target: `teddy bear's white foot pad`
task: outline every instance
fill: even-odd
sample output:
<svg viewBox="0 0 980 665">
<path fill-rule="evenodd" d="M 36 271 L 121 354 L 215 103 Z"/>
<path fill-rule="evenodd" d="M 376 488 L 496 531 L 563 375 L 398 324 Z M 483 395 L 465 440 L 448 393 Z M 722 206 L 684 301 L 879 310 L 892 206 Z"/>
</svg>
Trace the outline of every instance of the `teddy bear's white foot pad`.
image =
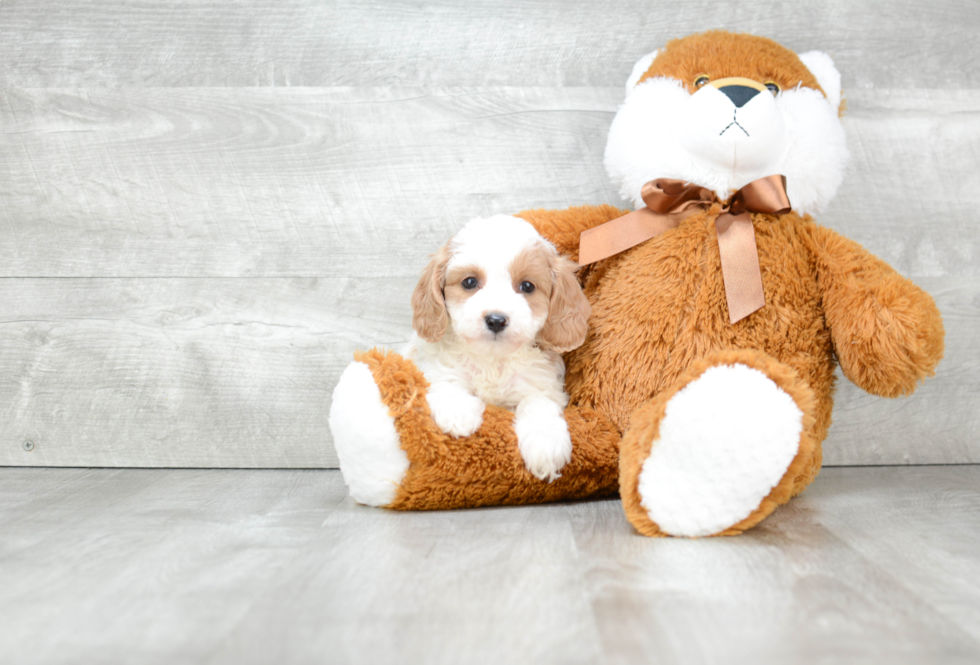
<svg viewBox="0 0 980 665">
<path fill-rule="evenodd" d="M 782 478 L 798 451 L 803 424 L 803 413 L 792 398 L 763 373 L 744 365 L 711 367 L 679 391 L 668 402 L 659 430 L 659 436 L 641 470 L 638 487 L 642 506 L 663 532 L 671 535 L 693 537 L 717 534 L 747 518 Z"/>
<path fill-rule="evenodd" d="M 334 391 L 329 417 L 329 423 L 343 476 L 353 499 L 359 503 L 371 506 L 383 506 L 392 502 L 397 494 L 398 486 L 409 468 L 409 459 L 400 444 L 394 420 L 384 403 L 369 367 L 362 362 L 353 362 L 345 369 Z"/>
</svg>

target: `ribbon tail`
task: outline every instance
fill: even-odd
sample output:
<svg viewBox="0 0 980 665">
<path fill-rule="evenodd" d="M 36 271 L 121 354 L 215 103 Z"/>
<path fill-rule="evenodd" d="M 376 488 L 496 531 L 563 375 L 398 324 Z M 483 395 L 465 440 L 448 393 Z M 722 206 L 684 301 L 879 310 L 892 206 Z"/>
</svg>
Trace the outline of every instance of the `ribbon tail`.
<svg viewBox="0 0 980 665">
<path fill-rule="evenodd" d="M 722 214 L 716 219 L 716 225 L 721 263 L 731 324 L 737 322 L 765 306 L 765 300 L 754 230 L 751 214 L 746 212 L 738 215 Z"/>
<path fill-rule="evenodd" d="M 593 263 L 631 248 L 679 225 L 679 219 L 675 216 L 658 213 L 645 207 L 580 233 L 578 264 L 583 266 Z"/>
</svg>

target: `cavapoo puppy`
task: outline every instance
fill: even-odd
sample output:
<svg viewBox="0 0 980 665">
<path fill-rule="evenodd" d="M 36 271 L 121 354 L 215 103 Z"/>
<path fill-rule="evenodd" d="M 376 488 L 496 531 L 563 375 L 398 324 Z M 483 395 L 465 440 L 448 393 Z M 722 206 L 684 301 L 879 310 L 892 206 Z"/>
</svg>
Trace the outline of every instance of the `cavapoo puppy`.
<svg viewBox="0 0 980 665">
<path fill-rule="evenodd" d="M 559 470 L 570 461 L 572 444 L 562 412 L 569 399 L 563 388 L 565 369 L 561 354 L 578 347 L 585 341 L 590 306 L 575 277 L 576 264 L 563 257 L 526 220 L 500 215 L 469 222 L 433 257 L 421 277 L 412 297 L 414 339 L 402 355 L 413 360 L 429 381 L 428 401 L 435 423 L 450 436 L 472 435 L 481 426 L 486 403 L 515 411 L 515 431 L 526 468 L 539 479 L 551 481 L 560 476 Z"/>
</svg>

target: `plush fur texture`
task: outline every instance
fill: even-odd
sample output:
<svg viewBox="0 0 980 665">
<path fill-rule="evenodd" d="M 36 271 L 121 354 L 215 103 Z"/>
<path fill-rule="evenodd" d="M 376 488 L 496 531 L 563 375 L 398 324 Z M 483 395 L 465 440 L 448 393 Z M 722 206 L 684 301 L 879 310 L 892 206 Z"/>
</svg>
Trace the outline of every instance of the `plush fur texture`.
<svg viewBox="0 0 980 665">
<path fill-rule="evenodd" d="M 729 323 L 715 224 L 721 205 L 686 216 L 679 227 L 581 270 L 578 277 L 593 308 L 585 344 L 565 355 L 568 424 L 574 444 L 573 457 L 556 483 L 544 484 L 522 468 L 509 413 L 488 407 L 482 426 L 471 438 L 451 439 L 439 432 L 425 408 L 425 380 L 405 359 L 377 352 L 357 356 L 370 367 L 411 464 L 390 507 L 413 509 L 533 502 L 607 495 L 617 481 L 627 519 L 644 535 L 731 535 L 752 527 L 805 488 L 820 470 L 822 442 L 830 425 L 835 366 L 838 360 L 845 376 L 867 391 L 884 397 L 908 394 L 935 369 L 943 354 L 943 321 L 931 297 L 857 244 L 818 224 L 804 212 L 824 207 L 836 192 L 846 155 L 839 118 L 839 81 L 828 57 L 807 55 L 816 72 L 788 49 L 759 37 L 713 32 L 673 41 L 637 66 L 636 84 L 612 125 L 606 160 L 612 179 L 633 202 L 643 181 L 661 177 L 684 178 L 724 195 L 768 168 L 785 169 L 794 211 L 782 216 L 752 214 L 767 305 L 734 325 Z M 702 440 L 726 434 L 670 416 L 690 409 L 684 390 L 721 368 L 733 368 L 724 392 L 754 394 L 799 425 L 764 434 L 766 410 L 727 420 L 731 442 Z M 694 488 L 713 478 L 744 499 L 737 510 L 721 518 L 716 501 L 706 520 L 654 489 L 646 502 L 641 474 L 665 435 L 685 470 L 674 467 L 669 476 L 680 497 L 691 489 L 678 487 L 688 473 Z M 628 212 L 609 206 L 585 206 L 556 211 L 532 210 L 519 213 L 563 253 L 577 259 L 580 233 Z M 721 135 L 710 118 L 725 102 L 717 92 L 732 100 L 728 124 L 758 100 L 746 126 L 766 117 L 783 126 L 780 138 L 749 127 L 743 138 L 760 137 L 750 167 L 727 159 L 709 134 Z M 704 135 L 677 137 L 643 124 L 678 120 L 686 109 L 704 122 Z M 738 79 L 745 89 L 740 107 L 723 83 L 692 108 L 693 100 L 718 79 Z M 724 394 L 707 389 L 702 407 L 706 421 L 726 411 Z M 725 469 L 712 468 L 700 452 L 722 449 Z M 677 135 L 697 131 L 696 123 L 672 125 Z M 738 486 L 739 468 L 747 472 L 744 493 Z M 753 444 L 756 433 L 776 443 Z M 775 96 L 764 86 L 767 82 L 780 86 Z"/>
<path fill-rule="evenodd" d="M 501 215 L 487 219 L 475 219 L 463 227 L 430 261 L 413 293 L 413 325 L 417 334 L 403 354 L 418 365 L 431 385 L 427 398 L 435 422 L 444 433 L 459 437 L 474 434 L 482 422 L 486 403 L 515 411 L 515 426 L 520 450 L 528 468 L 537 478 L 553 482 L 570 459 L 572 444 L 562 413 L 569 400 L 563 388 L 565 369 L 560 352 L 575 349 L 584 341 L 590 306 L 575 278 L 576 265 L 560 255 L 528 222 L 514 217 Z"/>
<path fill-rule="evenodd" d="M 414 363 L 395 353 L 376 350 L 356 353 L 355 360 L 369 367 L 395 425 L 410 465 L 389 508 L 400 510 L 423 510 L 537 503 L 614 496 L 618 488 L 618 453 L 621 434 L 608 420 L 594 410 L 570 406 L 565 411 L 565 417 L 574 445 L 569 463 L 563 468 L 561 477 L 550 484 L 538 479 L 527 470 L 517 444 L 512 413 L 495 406 L 487 406 L 480 429 L 470 437 L 456 438 L 442 432 L 434 423 L 426 398 L 429 384 Z"/>
<path fill-rule="evenodd" d="M 826 99 L 814 76 L 794 54 L 766 39 L 715 31 L 669 43 L 664 50 L 657 52 L 620 109 L 611 126 L 605 156 L 606 169 L 624 197 L 640 208 L 644 205 L 640 193 L 644 183 L 657 178 L 676 178 L 713 189 L 722 200 L 753 180 L 773 174 L 786 175 L 788 196 L 795 211 L 801 214 L 819 212 L 827 206 L 842 182 L 847 153 L 844 130 L 839 120 L 839 75 L 827 55 L 815 51 L 807 56 L 821 67 L 821 75 L 838 90 L 834 99 Z M 763 90 L 738 108 L 714 84 L 734 77 L 778 85 L 778 94 Z M 647 63 L 649 55 L 637 62 L 637 70 Z M 709 82 L 697 87 L 702 77 Z"/>
<path fill-rule="evenodd" d="M 643 507 L 664 532 L 672 535 L 697 536 L 709 535 L 730 527 L 752 513 L 783 476 L 798 450 L 803 414 L 793 400 L 762 372 L 741 364 L 713 366 L 675 393 L 667 405 L 656 441 L 642 466 L 637 489 Z M 712 412 L 706 417 L 704 405 L 711 405 Z"/>
<path fill-rule="evenodd" d="M 369 367 L 363 363 L 353 362 L 344 372 L 335 390 L 329 417 L 329 423 L 345 480 L 352 496 L 357 502 L 372 506 L 383 506 L 393 501 L 409 467 L 409 460 L 400 446 L 399 434 L 395 427 L 395 422 L 382 398 Z"/>
<path fill-rule="evenodd" d="M 787 502 L 806 487 L 816 475 L 820 464 L 819 442 L 814 439 L 814 415 L 817 405 L 811 391 L 793 370 L 761 352 L 746 349 L 714 352 L 693 363 L 671 389 L 657 395 L 634 414 L 632 425 L 621 443 L 620 470 L 620 488 L 625 512 L 629 520 L 640 533 L 649 536 L 667 535 L 642 504 L 644 499 L 640 491 L 640 476 L 653 448 L 660 440 L 660 427 L 665 418 L 666 411 L 675 395 L 713 369 L 740 366 L 756 370 L 792 399 L 802 414 L 799 444 L 795 455 L 779 481 L 745 517 L 723 530 L 719 528 L 713 535 L 735 535 L 757 524 L 779 506 Z M 757 453 L 754 448 L 746 448 L 741 459 L 728 459 L 729 468 L 737 468 L 740 463 L 749 462 Z M 679 535 L 707 535 L 700 533 Z"/>
</svg>

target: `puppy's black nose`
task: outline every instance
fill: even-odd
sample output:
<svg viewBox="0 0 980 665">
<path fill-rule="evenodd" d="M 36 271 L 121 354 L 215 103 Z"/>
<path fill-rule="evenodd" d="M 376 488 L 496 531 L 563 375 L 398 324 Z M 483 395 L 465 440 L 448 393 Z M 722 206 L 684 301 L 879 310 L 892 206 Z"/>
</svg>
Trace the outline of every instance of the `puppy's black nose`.
<svg viewBox="0 0 980 665">
<path fill-rule="evenodd" d="M 486 326 L 494 333 L 498 333 L 506 327 L 508 320 L 506 316 L 496 313 L 491 313 L 485 317 Z"/>
<path fill-rule="evenodd" d="M 757 95 L 760 91 L 750 87 L 736 84 L 724 86 L 718 89 L 727 96 L 737 108 L 741 108 L 745 104 Z"/>
</svg>

